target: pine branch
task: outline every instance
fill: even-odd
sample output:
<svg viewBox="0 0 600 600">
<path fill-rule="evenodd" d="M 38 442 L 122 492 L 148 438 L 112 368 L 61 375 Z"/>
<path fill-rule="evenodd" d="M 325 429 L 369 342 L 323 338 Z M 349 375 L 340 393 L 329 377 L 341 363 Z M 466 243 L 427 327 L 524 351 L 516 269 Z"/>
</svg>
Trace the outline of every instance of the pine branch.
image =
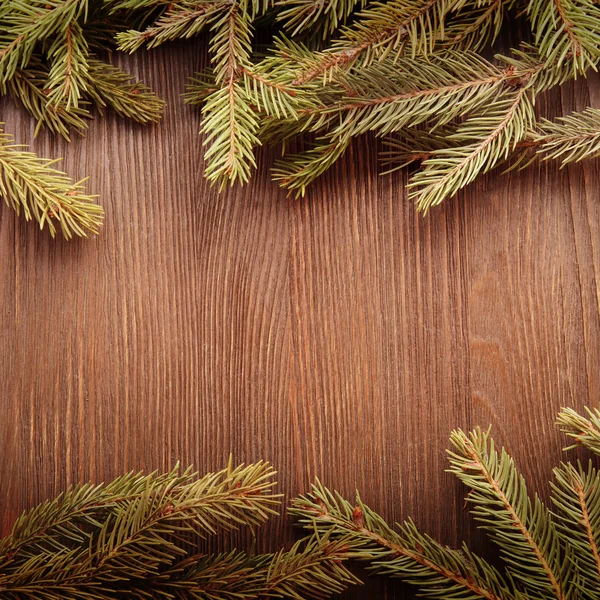
<svg viewBox="0 0 600 600">
<path fill-rule="evenodd" d="M 423 129 L 405 129 L 400 137 L 388 137 L 382 141 L 386 150 L 380 153 L 382 167 L 387 167 L 383 174 L 388 174 L 404 168 L 416 162 L 420 165 L 426 160 L 432 157 L 434 151 L 453 147 L 449 137 L 456 132 L 456 126 L 437 127 L 433 132 Z"/>
<path fill-rule="evenodd" d="M 187 556 L 186 547 L 193 543 L 187 534 L 206 535 L 244 525 L 261 525 L 273 511 L 278 497 L 270 493 L 273 471 L 266 463 L 246 467 L 228 468 L 200 479 L 188 470 L 181 474 L 177 468 L 166 475 L 128 475 L 106 486 L 81 486 L 70 490 L 53 502 L 42 505 L 19 519 L 11 535 L 0 543 L 0 584 L 8 594 L 35 594 L 44 589 L 45 597 L 111 598 L 134 583 L 162 577 L 161 568 L 171 568 L 174 560 Z"/>
<path fill-rule="evenodd" d="M 535 118 L 532 104 L 525 87 L 506 96 L 471 116 L 449 138 L 461 144 L 448 149 L 444 148 L 432 152 L 432 156 L 422 163 L 423 169 L 414 175 L 408 185 L 410 198 L 415 200 L 419 209 L 426 212 L 433 206 L 440 204 L 445 198 L 453 196 L 461 189 L 473 181 L 479 174 L 487 172 L 506 159 L 516 149 L 517 145 L 533 127 Z"/>
<path fill-rule="evenodd" d="M 562 556 L 559 536 L 549 511 L 536 495 L 533 503 L 528 496 L 524 479 L 519 475 L 511 458 L 504 450 L 498 455 L 488 433 L 477 429 L 468 434 L 458 430 L 453 432 L 450 439 L 456 451 L 449 452 L 451 471 L 471 489 L 467 499 L 473 506 L 472 513 L 500 549 L 501 555 L 510 567 L 512 576 L 535 597 L 565 599 L 569 597 L 569 590 L 565 584 L 569 579 L 570 563 Z"/>
<path fill-rule="evenodd" d="M 294 36 L 306 31 L 321 31 L 324 39 L 338 29 L 346 21 L 359 5 L 363 8 L 367 0 L 278 0 L 275 4 L 277 11 L 277 20 L 283 23 L 284 28 Z"/>
<path fill-rule="evenodd" d="M 370 562 L 369 568 L 373 573 L 397 577 L 419 587 L 419 595 L 431 598 L 483 598 L 489 600 L 507 600 L 515 597 L 509 585 L 495 568 L 473 554 L 465 547 L 460 551 L 443 546 L 427 536 L 420 533 L 411 521 L 407 521 L 395 531 L 376 513 L 362 503 L 358 495 L 353 505 L 317 482 L 312 488 L 312 493 L 294 500 L 290 513 L 296 515 L 307 529 L 315 531 L 319 535 L 331 535 L 335 538 L 343 539 L 348 546 L 348 556 Z"/>
<path fill-rule="evenodd" d="M 539 132 L 535 137 L 535 141 L 544 159 L 552 159 L 561 161 L 562 166 L 588 158 L 596 157 L 600 151 L 600 109 L 586 108 L 583 112 L 575 113 L 569 116 L 559 118 L 555 123 L 543 118 L 538 127 Z"/>
<path fill-rule="evenodd" d="M 53 160 L 39 158 L 34 154 L 24 150 L 24 146 L 14 144 L 11 136 L 0 129 L 0 194 L 8 205 L 14 209 L 18 215 L 22 211 L 26 220 L 36 219 L 41 229 L 47 227 L 53 237 L 59 227 L 65 239 L 70 239 L 74 235 L 82 237 L 97 233 L 103 217 L 103 209 L 94 202 L 94 196 L 84 194 L 83 182 L 73 183 L 65 173 L 52 168 Z"/>
<path fill-rule="evenodd" d="M 576 443 L 565 449 L 571 449 L 575 447 L 579 444 L 596 454 L 600 454 L 600 410 L 585 408 L 588 418 L 581 415 L 572 409 L 565 408 L 559 413 L 557 421 L 561 431 L 574 439 Z"/>
<path fill-rule="evenodd" d="M 187 557 L 151 578 L 126 582 L 117 593 L 126 594 L 128 598 L 193 598 L 205 600 L 228 600 L 278 598 L 291 598 L 298 600 L 306 598 L 323 599 L 342 591 L 350 585 L 361 582 L 344 567 L 347 548 L 343 541 L 331 541 L 326 537 L 313 537 L 295 544 L 291 550 L 262 555 L 249 555 L 243 552 L 232 552 L 224 554 Z"/>
<path fill-rule="evenodd" d="M 319 139 L 317 144 L 311 149 L 302 153 L 289 155 L 285 160 L 277 161 L 273 171 L 273 179 L 279 182 L 282 187 L 286 188 L 300 196 L 304 196 L 307 186 L 331 167 L 346 151 L 351 141 L 351 137 L 343 137 L 345 138 Z"/>
<path fill-rule="evenodd" d="M 219 89 L 214 73 L 211 69 L 197 73 L 189 78 L 186 87 L 186 91 L 182 96 L 185 103 L 194 106 L 200 106 L 204 105 L 208 97 Z"/>
<path fill-rule="evenodd" d="M 375 3 L 359 13 L 356 22 L 343 30 L 339 40 L 335 41 L 328 50 L 304 56 L 298 63 L 295 83 L 301 85 L 319 78 L 326 80 L 338 69 L 347 69 L 351 66 L 355 66 L 359 58 L 361 67 L 367 66 L 376 60 L 385 57 L 399 59 L 406 51 L 413 57 L 418 54 L 426 55 L 432 53 L 438 40 L 443 37 L 444 23 L 447 13 L 457 4 L 456 0 L 390 0 L 384 3 Z"/>
<path fill-rule="evenodd" d="M 470 0 L 458 4 L 460 7 L 458 11 L 452 11 L 448 17 L 443 39 L 439 41 L 439 46 L 460 50 L 479 50 L 494 43 L 499 34 L 504 23 L 507 12 L 512 8 L 516 0 Z"/>
<path fill-rule="evenodd" d="M 600 589 L 600 475 L 590 462 L 586 471 L 579 463 L 576 467 L 570 464 L 563 464 L 554 470 L 556 484 L 552 484 L 553 494 L 553 502 L 560 511 L 560 516 L 558 531 L 563 540 L 563 544 L 569 548 L 568 556 L 578 575 L 577 588 L 582 597 L 594 598 L 596 590 Z"/>
<path fill-rule="evenodd" d="M 244 90 L 258 111 L 262 112 L 267 117 L 273 117 L 278 120 L 285 119 L 299 120 L 301 111 L 310 109 L 321 104 L 317 93 L 310 86 L 300 87 L 293 85 L 286 70 L 282 68 L 277 60 L 266 59 L 257 65 L 247 66 L 242 69 Z"/>
<path fill-rule="evenodd" d="M 62 105 L 57 106 L 50 103 L 45 88 L 48 75 L 48 70 L 39 59 L 33 57 L 27 69 L 18 69 L 10 80 L 0 92 L 4 94 L 9 94 L 12 98 L 21 103 L 26 110 L 37 120 L 36 135 L 41 128 L 46 127 L 53 133 L 59 134 L 69 142 L 69 132 L 74 129 L 81 134 L 87 126 L 86 121 L 90 116 L 89 112 L 81 105 L 77 108 L 71 107 L 69 111 Z"/>
<path fill-rule="evenodd" d="M 131 53 L 143 46 L 149 49 L 156 47 L 166 42 L 182 38 L 187 39 L 196 35 L 209 25 L 230 6 L 229 0 L 180 0 L 180 2 L 169 4 L 164 13 L 151 25 L 142 31 L 128 30 L 117 35 L 118 49 Z"/>
<path fill-rule="evenodd" d="M 202 112 L 204 118 L 201 131 L 207 134 L 203 144 L 209 146 L 205 153 L 206 166 L 205 175 L 210 182 L 219 182 L 222 189 L 228 183 L 232 186 L 236 181 L 243 183 L 248 181 L 251 168 L 256 166 L 253 148 L 260 143 L 257 136 L 259 119 L 244 88 L 239 82 L 241 70 L 250 67 L 250 26 L 247 15 L 235 3 L 232 8 L 213 24 L 211 44 L 213 73 L 219 89 L 208 96 Z"/>
<path fill-rule="evenodd" d="M 151 122 L 156 122 L 161 119 L 165 103 L 149 88 L 138 81 L 134 81 L 131 75 L 112 65 L 90 57 L 89 68 L 88 95 L 100 109 L 108 105 L 119 115 L 144 124 Z"/>
<path fill-rule="evenodd" d="M 55 39 L 47 52 L 48 58 L 51 66 L 46 85 L 49 103 L 55 106 L 64 104 L 67 111 L 72 107 L 77 108 L 82 97 L 87 92 L 89 77 L 89 48 L 81 27 L 77 22 L 70 22 Z"/>
<path fill-rule="evenodd" d="M 51 0 L 47 2 L 19 0 L 11 2 L 9 9 L 3 16 L 5 30 L 0 36 L 0 83 L 4 84 L 12 78 L 17 70 L 27 66 L 37 44 L 66 29 L 87 13 L 87 0 Z"/>
<path fill-rule="evenodd" d="M 600 9 L 593 0 L 529 0 L 528 13 L 535 35 L 535 43 L 539 50 L 541 55 L 548 60 L 555 61 L 560 65 L 566 62 L 574 75 L 583 73 L 590 67 L 594 67 L 600 57 Z"/>
<path fill-rule="evenodd" d="M 532 111 L 525 87 L 514 93 L 515 70 L 511 69 L 501 70 L 472 52 L 446 52 L 432 55 L 428 60 L 401 59 L 395 63 L 387 61 L 363 69 L 360 74 L 351 74 L 334 79 L 345 96 L 333 103 L 298 111 L 299 119 L 282 121 L 264 133 L 262 137 L 288 137 L 301 131 L 326 132 L 319 147 L 308 154 L 293 155 L 281 163 L 275 173 L 284 186 L 302 193 L 307 186 L 339 157 L 348 146 L 352 138 L 372 131 L 382 136 L 426 123 L 433 130 L 478 109 L 482 114 L 465 123 L 452 137 L 452 148 L 446 143 L 440 153 L 453 154 L 458 143 L 474 140 L 469 148 L 465 144 L 463 165 L 454 157 L 455 172 L 448 173 L 447 179 L 434 187 L 428 181 L 441 178 L 430 166 L 442 163 L 434 156 L 423 164 L 429 168 L 417 177 L 419 182 L 427 183 L 431 188 L 417 193 L 424 198 L 421 208 L 438 203 L 471 180 L 482 169 L 490 168 L 499 157 L 506 155 L 529 127 Z M 528 66 L 519 76 L 531 78 L 531 70 Z M 493 127 L 489 124 L 494 116 L 497 121 Z M 285 125 L 290 127 L 291 132 L 285 133 Z M 451 164 L 448 160 L 443 166 Z"/>
</svg>

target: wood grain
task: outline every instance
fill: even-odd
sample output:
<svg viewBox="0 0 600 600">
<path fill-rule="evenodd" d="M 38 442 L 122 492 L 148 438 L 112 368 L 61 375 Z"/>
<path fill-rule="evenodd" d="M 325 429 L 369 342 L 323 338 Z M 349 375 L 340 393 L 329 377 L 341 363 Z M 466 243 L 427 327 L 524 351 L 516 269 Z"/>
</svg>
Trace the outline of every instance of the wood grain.
<svg viewBox="0 0 600 600">
<path fill-rule="evenodd" d="M 221 467 L 231 452 L 236 461 L 270 460 L 279 471 L 279 488 L 289 497 L 306 490 L 315 476 L 349 496 L 358 487 L 367 503 L 393 521 L 411 515 L 424 530 L 453 545 L 465 538 L 483 549 L 463 507 L 464 489 L 444 472 L 447 441 L 451 428 L 493 424 L 495 437 L 511 451 L 533 487 L 546 494 L 550 469 L 561 457 L 562 438 L 552 424 L 559 407 L 597 404 L 600 393 L 600 163 L 595 161 L 561 170 L 549 163 L 508 175 L 490 174 L 425 218 L 418 216 L 403 191 L 407 173 L 377 177 L 377 141 L 364 139 L 301 200 L 291 200 L 268 179 L 269 152 L 261 153 L 261 168 L 249 186 L 219 194 L 203 181 L 199 114 L 179 101 L 187 75 L 200 67 L 201 47 L 174 46 L 123 61 L 169 102 L 164 122 L 143 128 L 110 115 L 94 120 L 86 137 L 67 144 L 43 135 L 33 142 L 33 122 L 5 98 L 0 105 L 7 131 L 47 156 L 65 155 L 65 168 L 73 177 L 91 176 L 89 188 L 100 195 L 108 217 L 101 235 L 92 241 L 53 241 L 3 207 L 0 211 L 0 404 L 0 529 L 6 533 L 17 514 L 79 480 L 104 481 L 130 469 L 169 469 L 177 459 L 203 470 Z M 539 111 L 550 116 L 600 103 L 600 80 L 596 77 L 557 89 L 540 102 Z M 346 598 L 405 598 L 411 594 L 401 586 L 372 581 L 365 590 L 348 592 Z M 289 519 L 273 519 L 261 538 L 261 547 L 275 547 L 294 538 Z"/>
</svg>

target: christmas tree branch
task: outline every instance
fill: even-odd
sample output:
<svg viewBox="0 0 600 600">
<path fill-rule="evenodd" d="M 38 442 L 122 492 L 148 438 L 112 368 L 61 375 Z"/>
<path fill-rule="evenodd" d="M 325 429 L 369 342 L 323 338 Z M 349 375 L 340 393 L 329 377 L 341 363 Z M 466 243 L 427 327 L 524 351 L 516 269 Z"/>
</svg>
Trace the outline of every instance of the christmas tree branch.
<svg viewBox="0 0 600 600">
<path fill-rule="evenodd" d="M 531 502 L 527 493 L 524 480 L 518 473 L 512 460 L 503 449 L 499 456 L 488 433 L 476 428 L 470 435 L 459 430 L 452 432 L 451 441 L 456 451 L 449 452 L 451 471 L 472 490 L 467 499 L 474 507 L 471 512 L 497 544 L 504 558 L 511 563 L 513 576 L 530 592 L 544 598 L 563 600 L 569 596 L 561 583 L 563 574 L 567 568 L 557 542 L 556 527 L 548 510 L 537 497 Z"/>
<path fill-rule="evenodd" d="M 419 532 L 411 521 L 406 522 L 395 531 L 389 527 L 382 518 L 363 503 L 358 495 L 354 504 L 333 493 L 318 482 L 312 487 L 312 493 L 295 500 L 290 511 L 297 516 L 305 527 L 325 535 L 340 536 L 349 547 L 348 556 L 370 562 L 370 569 L 375 573 L 397 577 L 418 586 L 422 595 L 433 598 L 483 598 L 489 600 L 509 599 L 514 597 L 509 585 L 496 570 L 482 559 L 472 554 L 465 548 L 462 552 L 445 547 Z"/>
<path fill-rule="evenodd" d="M 594 67 L 600 57 L 600 9 L 592 0 L 529 0 L 528 13 L 535 36 L 535 43 L 544 58 L 555 61 L 560 65 L 566 62 L 574 75 L 585 72 L 589 67 Z"/>
<path fill-rule="evenodd" d="M 0 195 L 18 214 L 22 211 L 27 221 L 35 218 L 41 230 L 46 226 L 53 237 L 59 227 L 65 239 L 70 239 L 74 235 L 82 237 L 98 233 L 103 217 L 103 209 L 95 203 L 94 196 L 85 195 L 82 182 L 73 183 L 66 174 L 53 168 L 55 161 L 39 158 L 33 153 L 25 151 L 23 146 L 14 144 L 11 136 L 0 130 Z"/>
<path fill-rule="evenodd" d="M 582 580 L 579 587 L 586 590 L 600 589 L 600 490 L 598 473 L 590 462 L 586 471 L 581 465 L 563 464 L 554 470 L 556 483 L 552 483 L 553 493 L 553 502 L 563 515 L 558 531 L 565 545 L 570 548 L 577 557 L 576 563 L 578 575 Z"/>
<path fill-rule="evenodd" d="M 87 90 L 89 75 L 89 48 L 80 25 L 75 21 L 69 23 L 54 40 L 47 53 L 49 61 L 51 66 L 46 84 L 46 91 L 50 104 L 55 106 L 64 104 L 67 111 L 72 107 L 77 108 L 80 100 Z"/>
<path fill-rule="evenodd" d="M 89 67 L 88 95 L 100 109 L 109 105 L 118 115 L 128 118 L 143 124 L 159 121 L 162 116 L 165 104 L 150 88 L 138 81 L 134 81 L 131 75 L 112 65 L 90 57 Z"/>
<path fill-rule="evenodd" d="M 595 453 L 600 455 L 600 411 L 597 409 L 586 409 L 587 413 L 587 418 L 572 409 L 566 408 L 559 413 L 557 422 L 562 432 L 575 440 L 575 444 L 566 449 L 574 448 L 579 444 Z"/>
<path fill-rule="evenodd" d="M 227 469 L 199 478 L 189 470 L 180 474 L 178 468 L 167 474 L 127 475 L 106 486 L 79 485 L 52 502 L 43 504 L 22 516 L 16 523 L 10 536 L 0 542 L 0 586 L 9 594 L 38 594 L 45 598 L 86 597 L 95 598 L 114 597 L 122 586 L 130 586 L 134 580 L 162 579 L 162 570 L 171 568 L 175 559 L 185 557 L 194 540 L 187 536 L 212 534 L 242 525 L 253 526 L 262 524 L 273 512 L 273 506 L 278 503 L 278 496 L 271 494 L 273 471 L 266 463 Z"/>
</svg>

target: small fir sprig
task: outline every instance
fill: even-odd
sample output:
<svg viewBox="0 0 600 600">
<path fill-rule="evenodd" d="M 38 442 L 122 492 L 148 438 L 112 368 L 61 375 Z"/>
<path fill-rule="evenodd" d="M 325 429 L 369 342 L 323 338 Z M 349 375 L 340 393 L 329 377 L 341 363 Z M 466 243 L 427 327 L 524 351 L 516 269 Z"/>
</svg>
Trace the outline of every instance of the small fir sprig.
<svg viewBox="0 0 600 600">
<path fill-rule="evenodd" d="M 103 209 L 95 201 L 95 197 L 85 193 L 83 181 L 75 183 L 64 173 L 54 168 L 55 160 L 39 158 L 22 145 L 15 144 L 12 137 L 3 131 L 0 123 L 0 197 L 19 214 L 23 214 L 26 220 L 36 220 L 41 230 L 46 226 L 52 236 L 59 230 L 67 240 L 75 236 L 85 237 L 98 233 L 103 217 Z"/>
</svg>

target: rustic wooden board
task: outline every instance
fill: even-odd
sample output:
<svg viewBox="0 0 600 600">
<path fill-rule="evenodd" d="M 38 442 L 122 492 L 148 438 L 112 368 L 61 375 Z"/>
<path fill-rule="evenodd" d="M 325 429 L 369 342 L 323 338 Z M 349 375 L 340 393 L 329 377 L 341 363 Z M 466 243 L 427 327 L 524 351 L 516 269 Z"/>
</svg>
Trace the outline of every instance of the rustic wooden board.
<svg viewBox="0 0 600 600">
<path fill-rule="evenodd" d="M 178 460 L 204 470 L 222 467 L 231 452 L 236 461 L 270 460 L 279 470 L 279 489 L 290 496 L 306 490 L 315 476 L 349 496 L 358 487 L 366 502 L 394 521 L 411 515 L 422 528 L 451 545 L 468 538 L 481 548 L 463 506 L 464 489 L 444 472 L 447 441 L 451 428 L 493 424 L 496 439 L 508 447 L 535 489 L 545 492 L 550 469 L 561 458 L 562 437 L 552 425 L 559 407 L 598 403 L 600 390 L 600 175 L 596 161 L 562 170 L 550 164 L 507 175 L 491 174 L 425 218 L 418 216 L 403 191 L 407 173 L 377 178 L 377 142 L 363 139 L 303 200 L 291 200 L 268 179 L 269 152 L 261 156 L 262 169 L 249 186 L 219 195 L 203 181 L 199 114 L 179 101 L 187 74 L 199 68 L 202 54 L 177 46 L 128 59 L 126 65 L 152 85 L 170 104 L 162 124 L 144 128 L 109 115 L 92 123 L 86 138 L 67 143 L 41 135 L 33 145 L 41 154 L 66 157 L 65 168 L 75 177 L 92 176 L 88 187 L 99 194 L 108 214 L 102 234 L 92 241 L 53 241 L 3 207 L 0 211 L 0 404 L 0 528 L 5 534 L 18 513 L 79 480 L 104 481 L 130 469 L 168 469 Z M 541 113 L 551 116 L 600 102 L 598 77 L 566 85 L 539 104 Z M 0 105 L 2 118 L 19 142 L 32 143 L 33 122 L 5 98 Z M 291 522 L 282 517 L 268 525 L 260 546 L 273 548 L 294 538 Z M 346 597 L 405 597 L 404 587 L 372 583 L 368 592 L 350 592 Z"/>
</svg>

